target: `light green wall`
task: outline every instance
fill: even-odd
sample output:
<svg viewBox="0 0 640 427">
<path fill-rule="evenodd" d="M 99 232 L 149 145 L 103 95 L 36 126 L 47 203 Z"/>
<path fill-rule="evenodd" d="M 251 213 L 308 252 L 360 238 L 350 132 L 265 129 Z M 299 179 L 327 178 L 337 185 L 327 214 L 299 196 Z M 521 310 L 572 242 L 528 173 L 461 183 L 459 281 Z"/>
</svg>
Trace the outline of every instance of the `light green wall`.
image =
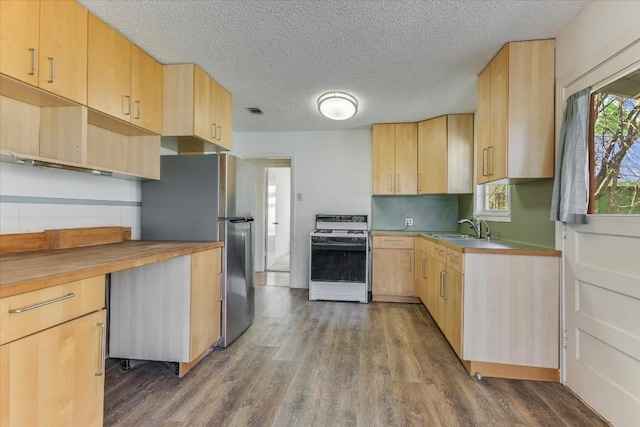
<svg viewBox="0 0 640 427">
<path fill-rule="evenodd" d="M 513 241 L 551 248 L 555 248 L 555 223 L 549 220 L 553 182 L 552 178 L 512 186 L 511 190 L 512 204 L 511 202 L 512 214 L 511 222 L 489 222 L 494 238 Z M 468 217 L 473 213 L 473 195 L 459 196 L 459 213 L 461 218 Z M 469 232 L 467 225 L 458 228 L 462 232 Z"/>
</svg>

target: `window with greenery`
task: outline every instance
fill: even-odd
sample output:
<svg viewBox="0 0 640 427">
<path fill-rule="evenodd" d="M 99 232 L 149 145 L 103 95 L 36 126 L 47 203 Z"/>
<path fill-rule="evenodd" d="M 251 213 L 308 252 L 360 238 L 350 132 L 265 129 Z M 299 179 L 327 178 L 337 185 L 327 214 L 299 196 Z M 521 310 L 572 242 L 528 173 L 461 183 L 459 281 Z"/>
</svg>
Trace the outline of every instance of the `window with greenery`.
<svg viewBox="0 0 640 427">
<path fill-rule="evenodd" d="M 602 88 L 593 92 L 591 100 L 592 110 L 591 116 L 590 173 L 590 201 L 589 212 L 595 214 L 640 214 L 640 69 L 608 84 Z"/>
<path fill-rule="evenodd" d="M 506 184 L 486 184 L 479 185 L 476 194 L 476 205 L 475 213 L 482 216 L 486 219 L 494 221 L 505 221 L 509 222 L 511 217 L 511 207 L 510 186 Z"/>
<path fill-rule="evenodd" d="M 484 210 L 487 212 L 504 212 L 509 210 L 509 196 L 508 185 L 504 184 L 485 184 Z"/>
</svg>

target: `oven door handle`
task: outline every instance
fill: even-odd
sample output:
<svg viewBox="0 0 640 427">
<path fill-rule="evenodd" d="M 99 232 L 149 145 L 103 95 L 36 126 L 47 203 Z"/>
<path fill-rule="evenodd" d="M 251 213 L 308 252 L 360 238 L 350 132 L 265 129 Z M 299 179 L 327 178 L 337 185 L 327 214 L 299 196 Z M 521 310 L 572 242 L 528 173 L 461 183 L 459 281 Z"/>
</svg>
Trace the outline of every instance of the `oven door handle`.
<svg viewBox="0 0 640 427">
<path fill-rule="evenodd" d="M 337 242 L 328 243 L 312 242 L 312 249 L 325 250 L 343 250 L 362 251 L 366 251 L 367 247 L 365 243 L 351 243 L 343 242 L 345 243 Z"/>
</svg>

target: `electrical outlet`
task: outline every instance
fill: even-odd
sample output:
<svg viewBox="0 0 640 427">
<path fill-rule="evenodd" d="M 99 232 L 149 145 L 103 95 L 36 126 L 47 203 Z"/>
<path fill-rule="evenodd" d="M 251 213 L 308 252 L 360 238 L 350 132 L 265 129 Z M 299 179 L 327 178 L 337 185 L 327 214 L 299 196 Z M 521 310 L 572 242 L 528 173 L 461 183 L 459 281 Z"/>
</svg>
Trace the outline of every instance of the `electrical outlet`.
<svg viewBox="0 0 640 427">
<path fill-rule="evenodd" d="M 413 226 L 414 220 L 412 217 L 408 217 L 410 218 L 405 218 L 405 226 Z"/>
</svg>

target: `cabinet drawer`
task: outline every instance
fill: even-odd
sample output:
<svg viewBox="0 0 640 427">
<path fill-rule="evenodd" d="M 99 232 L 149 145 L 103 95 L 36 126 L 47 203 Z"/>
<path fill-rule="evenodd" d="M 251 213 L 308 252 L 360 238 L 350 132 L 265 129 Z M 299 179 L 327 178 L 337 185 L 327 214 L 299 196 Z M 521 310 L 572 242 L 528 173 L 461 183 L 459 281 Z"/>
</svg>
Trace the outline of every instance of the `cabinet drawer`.
<svg viewBox="0 0 640 427">
<path fill-rule="evenodd" d="M 438 244 L 434 244 L 433 255 L 434 259 L 438 260 L 439 261 L 446 265 L 446 263 L 447 255 L 446 257 L 447 249 L 443 246 Z"/>
<path fill-rule="evenodd" d="M 373 248 L 388 249 L 414 249 L 414 237 L 398 236 L 373 236 Z"/>
<path fill-rule="evenodd" d="M 101 275 L 95 277 L 72 282 L 18 295 L 0 299 L 0 345 L 4 344 L 84 315 L 105 308 L 105 277 Z M 11 312 L 18 309 L 18 312 Z"/>
<path fill-rule="evenodd" d="M 446 261 L 446 265 L 459 273 L 464 274 L 463 266 L 464 268 L 464 262 L 463 253 L 458 251 L 447 248 L 446 251 L 447 258 Z"/>
</svg>

